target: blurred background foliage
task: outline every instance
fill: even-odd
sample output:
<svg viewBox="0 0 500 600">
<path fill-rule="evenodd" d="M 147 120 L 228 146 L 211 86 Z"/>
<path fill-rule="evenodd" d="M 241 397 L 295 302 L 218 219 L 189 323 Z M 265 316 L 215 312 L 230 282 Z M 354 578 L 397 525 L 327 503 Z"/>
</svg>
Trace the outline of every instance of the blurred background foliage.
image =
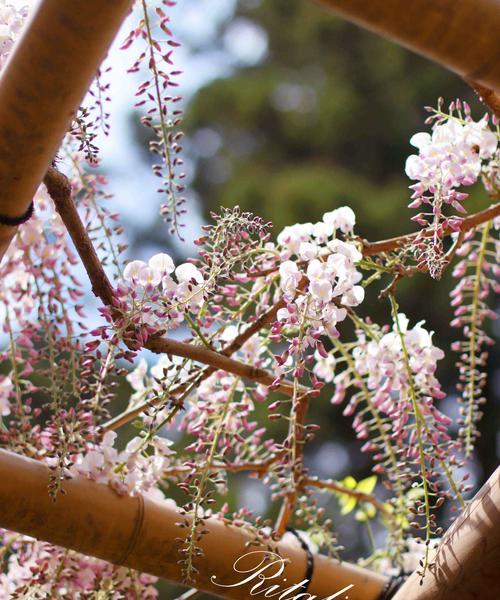
<svg viewBox="0 0 500 600">
<path fill-rule="evenodd" d="M 191 186 L 206 221 L 221 206 L 239 206 L 273 222 L 275 235 L 287 224 L 320 220 L 323 213 L 343 205 L 350 205 L 356 213 L 358 234 L 372 241 L 415 230 L 408 207 L 409 182 L 403 170 L 406 157 L 413 152 L 408 140 L 414 132 L 424 130 L 425 105 L 434 105 L 441 94 L 447 103 L 457 97 L 470 101 L 476 119 L 485 112 L 466 84 L 457 76 L 397 46 L 340 19 L 321 6 L 306 0 L 239 0 L 232 15 L 218 23 L 218 33 L 206 43 L 190 42 L 196 53 L 220 52 L 229 36 L 237 42 L 236 64 L 229 76 L 218 78 L 201 87 L 188 101 L 183 129 L 187 135 L 186 149 L 194 172 Z M 357 479 L 370 475 L 370 457 L 359 452 L 360 444 L 351 432 L 351 420 L 341 416 L 342 407 L 331 407 L 326 393 L 311 405 L 309 421 L 323 424 L 315 442 L 307 447 L 306 462 L 317 475 L 341 479 L 350 473 Z M 401 282 L 398 293 L 401 310 L 409 316 L 412 324 L 423 319 L 435 334 L 435 344 L 446 350 L 458 334 L 448 326 L 452 316 L 448 294 L 453 284 L 448 273 L 440 283 L 422 275 Z M 500 374 L 491 355 L 489 371 L 489 400 L 481 426 L 483 433 L 473 465 L 473 478 L 479 486 L 497 464 L 498 385 Z M 359 557 L 371 552 L 366 527 L 349 516 L 339 518 L 339 502 L 324 495 L 322 500 L 334 518 L 340 542 L 346 546 L 345 558 Z M 229 498 L 232 509 L 243 502 L 260 513 L 277 514 L 258 481 L 236 476 Z M 445 411 L 456 418 L 454 357 L 450 350 L 439 366 L 439 376 L 450 396 L 444 401 Z M 381 323 L 389 323 L 389 307 L 376 299 L 382 284 L 372 291 L 362 307 Z M 470 213 L 488 205 L 488 198 L 478 186 L 466 203 Z M 149 246 L 160 236 L 165 248 L 164 228 L 147 231 Z M 140 144 L 147 148 L 146 131 L 138 126 L 135 133 Z M 258 59 L 252 59 L 251 44 L 259 42 Z M 283 436 L 282 425 L 272 425 L 272 435 Z M 187 220 L 198 209 L 188 204 Z"/>
</svg>

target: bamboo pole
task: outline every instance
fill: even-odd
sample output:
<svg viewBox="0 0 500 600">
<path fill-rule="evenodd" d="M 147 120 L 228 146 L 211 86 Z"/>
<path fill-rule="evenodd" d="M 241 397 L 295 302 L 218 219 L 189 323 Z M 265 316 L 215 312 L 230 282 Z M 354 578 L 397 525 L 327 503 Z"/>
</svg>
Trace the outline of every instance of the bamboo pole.
<svg viewBox="0 0 500 600">
<path fill-rule="evenodd" d="M 175 540 L 180 537 L 184 538 L 186 530 L 175 524 L 183 519 L 172 504 L 141 497 L 119 496 L 108 486 L 95 483 L 81 476 L 64 482 L 65 493 L 54 502 L 47 493 L 49 470 L 43 463 L 0 449 L 0 527 L 15 531 L 121 565 L 127 566 L 175 582 L 181 582 L 179 547 Z M 246 547 L 254 538 L 249 530 L 228 524 L 217 518 L 208 518 L 205 525 L 209 532 L 199 543 L 205 555 L 195 559 L 195 565 L 199 570 L 196 583 L 197 588 L 215 595 L 234 600 L 245 600 L 252 596 L 265 597 L 263 593 L 250 595 L 251 587 L 259 581 L 257 577 L 246 585 L 224 588 L 219 586 L 239 583 L 246 577 L 233 571 L 235 560 L 257 547 Z M 316 554 L 314 561 L 314 569 L 308 593 L 319 599 L 377 600 L 386 582 L 385 577 L 368 570 Z M 278 543 L 279 554 L 290 561 L 281 577 L 272 578 L 256 591 L 278 584 L 283 589 L 301 582 L 305 577 L 307 566 L 306 554 L 298 541 Z M 252 555 L 241 565 L 252 569 L 259 561 Z M 350 585 L 354 586 L 337 596 L 333 595 Z M 264 572 L 265 576 L 271 575 L 276 569 Z"/>
<path fill-rule="evenodd" d="M 58 148 L 74 114 L 89 86 L 102 60 L 132 4 L 132 0 L 42 0 L 35 9 L 1 74 L 0 87 L 0 213 L 12 217 L 18 217 L 25 213 Z M 0 225 L 0 259 L 4 254 L 17 228 Z"/>
<path fill-rule="evenodd" d="M 442 539 L 432 560 L 433 564 L 420 585 L 420 578 L 417 573 L 413 574 L 395 596 L 393 600 L 473 600 L 479 598 L 483 600 L 498 600 L 500 596 L 500 466 L 493 474 L 461 515 L 450 528 Z"/>
<path fill-rule="evenodd" d="M 315 0 L 320 3 L 328 6 L 344 18 L 387 38 L 441 64 L 465 78 L 500 92 L 500 46 L 498 42 L 498 33 L 500 29 L 500 2 L 495 0 Z"/>
</svg>

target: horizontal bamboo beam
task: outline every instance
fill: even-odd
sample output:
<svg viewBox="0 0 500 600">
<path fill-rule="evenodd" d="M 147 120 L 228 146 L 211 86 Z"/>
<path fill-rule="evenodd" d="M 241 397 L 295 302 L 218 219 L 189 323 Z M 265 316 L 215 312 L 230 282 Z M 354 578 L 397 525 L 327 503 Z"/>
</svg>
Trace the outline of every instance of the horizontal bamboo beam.
<svg viewBox="0 0 500 600">
<path fill-rule="evenodd" d="M 185 537 L 186 530 L 175 524 L 183 519 L 171 504 L 140 497 L 119 496 L 108 486 L 95 483 L 81 476 L 64 482 L 65 494 L 59 495 L 55 503 L 49 496 L 47 490 L 49 470 L 43 463 L 0 449 L 0 527 L 15 531 L 121 565 L 175 582 L 181 582 L 180 555 L 176 538 Z M 247 529 L 230 525 L 217 518 L 208 518 L 205 527 L 210 532 L 199 541 L 205 555 L 195 559 L 195 565 L 199 570 L 196 583 L 198 589 L 231 600 L 248 600 L 252 586 L 259 581 L 257 577 L 246 585 L 224 588 L 219 586 L 241 582 L 244 576 L 235 572 L 233 566 L 236 560 L 257 547 L 247 547 L 255 538 Z M 363 568 L 316 554 L 314 561 L 314 569 L 308 593 L 320 600 L 332 598 L 355 600 L 377 600 L 386 582 L 385 577 Z M 280 555 L 289 560 L 281 577 L 270 579 L 263 588 L 278 584 L 283 590 L 304 580 L 307 569 L 307 557 L 299 542 L 286 540 L 276 545 Z M 256 558 L 249 557 L 248 568 L 258 564 Z M 338 596 L 333 595 L 345 588 L 349 588 Z"/>
<path fill-rule="evenodd" d="M 498 600 L 500 596 L 500 466 L 493 474 L 461 515 L 450 528 L 442 539 L 432 560 L 433 564 L 425 576 L 421 586 L 418 574 L 414 573 L 395 596 L 393 600 L 474 600 L 479 598 L 483 600 Z"/>
<path fill-rule="evenodd" d="M 113 39 L 132 4 L 132 0 L 42 0 L 35 9 L 1 74 L 0 85 L 0 214 L 18 218 L 24 214 L 55 155 L 73 117 Z M 0 260 L 4 254 L 17 228 L 0 225 Z"/>
<path fill-rule="evenodd" d="M 496 0 L 315 0 L 329 7 L 346 19 L 387 38 L 441 64 L 465 78 L 500 92 L 500 46 L 498 42 L 498 33 L 500 29 L 500 2 Z"/>
</svg>

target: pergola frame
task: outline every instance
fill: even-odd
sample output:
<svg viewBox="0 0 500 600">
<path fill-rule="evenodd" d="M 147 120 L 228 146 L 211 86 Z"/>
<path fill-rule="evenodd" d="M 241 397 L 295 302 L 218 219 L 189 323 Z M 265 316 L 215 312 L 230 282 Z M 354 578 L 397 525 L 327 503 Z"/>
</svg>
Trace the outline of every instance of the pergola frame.
<svg viewBox="0 0 500 600">
<path fill-rule="evenodd" d="M 132 0 L 41 0 L 1 75 L 0 86 L 0 213 L 14 218 L 26 212 L 34 194 L 50 166 L 66 130 L 95 73 L 132 4 Z M 53 503 L 46 491 L 48 468 L 39 462 L 0 450 L 0 526 L 174 581 L 181 581 L 176 545 L 178 513 L 170 504 L 160 504 L 144 498 L 119 497 L 109 488 L 79 477 L 65 482 L 66 494 Z M 497 111 L 499 105 L 495 90 L 500 89 L 500 65 L 497 38 L 500 22 L 500 6 L 496 0 L 351 0 L 319 0 L 350 20 L 390 38 L 476 82 L 483 97 Z M 411 577 L 396 596 L 397 600 L 464 598 L 497 599 L 496 569 L 500 560 L 500 473 L 498 469 L 441 541 L 433 567 L 420 586 L 416 575 Z M 201 559 L 199 588 L 221 596 L 211 577 L 216 576 L 218 582 L 234 582 L 233 562 L 243 553 L 251 534 L 215 518 L 206 522 L 211 534 L 203 537 L 205 556 Z M 377 600 L 388 580 L 371 571 L 317 555 L 309 593 L 324 599 L 352 583 L 349 597 L 354 600 Z M 228 353 L 208 358 L 192 346 L 165 340 L 156 351 L 185 355 L 214 368 L 242 368 Z M 279 543 L 279 553 L 290 561 L 286 571 L 288 585 L 301 581 L 306 571 L 306 554 L 299 544 Z M 0 225 L 0 259 L 5 252 L 17 228 Z M 222 598 L 248 598 L 248 588 L 228 588 Z M 106 281 L 101 289 L 92 280 L 94 292 L 106 303 Z M 488 208 L 487 219 L 499 215 L 500 206 Z M 370 245 L 396 244 L 402 241 L 397 238 Z M 265 381 L 265 374 L 253 373 L 253 379 Z M 450 10 L 455 14 L 450 27 Z"/>
</svg>

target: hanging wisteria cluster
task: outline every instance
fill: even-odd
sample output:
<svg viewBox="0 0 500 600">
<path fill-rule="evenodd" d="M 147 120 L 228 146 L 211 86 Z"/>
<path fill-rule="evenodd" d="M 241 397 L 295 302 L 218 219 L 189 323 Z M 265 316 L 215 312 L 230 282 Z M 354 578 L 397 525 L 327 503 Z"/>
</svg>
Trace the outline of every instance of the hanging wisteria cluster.
<svg viewBox="0 0 500 600">
<path fill-rule="evenodd" d="M 448 205 L 460 214 L 466 213 L 463 203 L 469 195 L 460 188 L 474 184 L 482 174 L 486 177 L 498 178 L 497 136 L 489 127 L 489 117 L 487 113 L 478 123 L 472 119 L 469 104 L 457 100 L 449 105 L 448 114 L 442 111 L 441 99 L 436 110 L 428 106 L 428 111 L 432 113 L 426 122 L 434 124 L 432 134 L 425 132 L 415 134 L 410 140 L 411 144 L 419 150 L 419 154 L 409 156 L 406 163 L 406 172 L 409 178 L 418 182 L 410 186 L 413 191 L 410 208 L 428 207 L 428 211 L 419 213 L 411 219 L 424 227 L 431 226 L 432 236 L 422 236 L 417 245 L 420 264 L 426 264 L 432 277 L 439 279 L 447 261 L 443 247 L 444 233 L 450 230 L 459 231 L 463 218 L 457 214 L 445 215 L 445 207 Z M 491 181 L 490 191 L 497 189 L 498 181 Z M 498 126 L 498 120 L 494 115 L 493 125 Z"/>
<path fill-rule="evenodd" d="M 179 511 L 179 557 L 185 582 L 195 584 L 206 519 L 214 514 L 252 529 L 260 540 L 280 539 L 290 525 L 301 529 L 318 551 L 342 554 L 335 524 L 321 505 L 318 492 L 332 493 L 344 513 L 370 525 L 375 520 L 386 529 L 385 543 L 363 560 L 375 568 L 395 569 L 405 565 L 417 539 L 423 541 L 419 570 L 423 577 L 429 567 L 431 542 L 442 533 L 440 507 L 447 502 L 453 511 L 464 506 L 470 489 L 463 465 L 472 454 L 483 409 L 487 348 L 493 342 L 486 330 L 494 314 L 487 303 L 497 286 L 499 204 L 465 217 L 466 188 L 482 179 L 489 196 L 498 197 L 498 124 L 487 115 L 475 122 L 467 104 L 456 100 L 445 114 L 441 101 L 428 120 L 433 132 L 416 134 L 409 142 L 420 152 L 407 158 L 406 172 L 413 182 L 411 208 L 425 207 L 413 220 L 423 227 L 417 234 L 371 243 L 355 235 L 355 215 L 349 207 L 334 208 L 318 222 L 294 224 L 277 233 L 257 216 L 234 208 L 215 213 L 198 240 L 199 255 L 178 265 L 165 251 L 143 260 L 125 259 L 120 216 L 109 211 L 105 179 L 88 168 L 97 162 L 97 137 L 83 121 L 87 114 L 108 134 L 106 100 L 110 92 L 100 73 L 88 108 L 79 113 L 59 153 L 58 172 L 53 168 L 36 194 L 34 215 L 18 232 L 0 266 L 0 310 L 3 336 L 0 357 L 0 447 L 43 461 L 52 469 L 47 489 L 56 502 L 68 478 L 83 477 L 111 486 L 118 495 L 146 496 L 170 503 Z M 157 598 L 155 578 L 9 531 L 0 531 L 0 598 Z M 156 133 L 152 148 L 162 161 L 154 170 L 162 179 L 163 209 L 175 231 L 180 227 L 182 194 L 178 97 L 170 93 L 178 73 L 172 66 L 174 42 L 167 13 L 173 2 L 138 1 L 139 21 L 123 43 L 124 50 L 143 44 L 130 71 L 146 71 L 146 81 L 139 86 L 137 107 L 147 110 L 142 121 Z M 446 394 L 439 381 L 439 363 L 445 351 L 424 323 L 405 316 L 396 299 L 398 281 L 409 275 L 440 277 L 450 263 L 458 284 L 452 292 L 452 326 L 460 329 L 460 338 L 450 350 L 457 353 L 460 418 L 458 429 L 443 407 Z M 373 477 L 358 482 L 346 472 L 343 481 L 321 480 L 304 465 L 304 450 L 320 428 L 307 417 L 310 403 L 325 403 L 333 414 L 350 418 L 361 448 L 373 459 Z M 234 471 L 261 478 L 278 510 L 276 523 L 226 502 Z M 27 12 L 0 1 L 0 68 L 4 63 Z M 382 280 L 387 284 L 380 297 L 387 303 L 388 323 L 373 323 L 364 292 Z M 88 279 L 101 304 L 96 312 L 84 303 Z M 128 423 L 136 427 L 131 440 Z M 177 503 L 169 497 L 175 488 Z"/>
</svg>

